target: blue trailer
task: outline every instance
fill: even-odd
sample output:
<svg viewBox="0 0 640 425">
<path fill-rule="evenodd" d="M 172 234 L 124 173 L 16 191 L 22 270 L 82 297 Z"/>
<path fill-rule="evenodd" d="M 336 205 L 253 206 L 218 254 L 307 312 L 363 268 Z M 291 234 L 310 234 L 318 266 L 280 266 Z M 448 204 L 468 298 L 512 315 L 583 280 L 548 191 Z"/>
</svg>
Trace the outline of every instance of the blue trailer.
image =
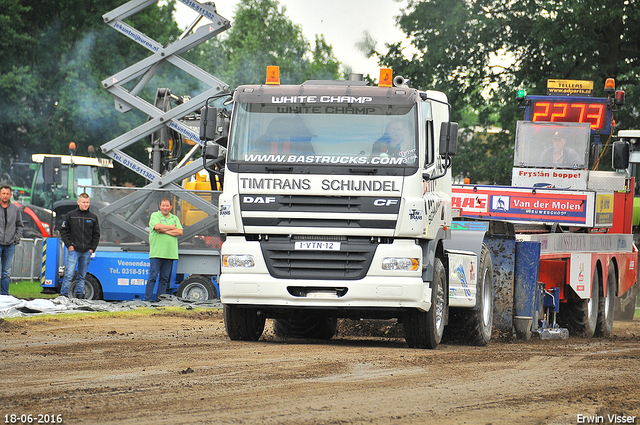
<svg viewBox="0 0 640 425">
<path fill-rule="evenodd" d="M 92 255 L 86 276 L 85 289 L 85 298 L 96 300 L 100 299 L 112 301 L 143 300 L 150 267 L 149 255 L 147 251 L 123 250 L 123 247 L 108 246 L 100 248 Z M 218 250 L 198 249 L 187 249 L 179 251 L 180 259 L 175 261 L 167 293 L 194 300 L 204 300 L 218 298 L 219 290 L 217 279 L 219 272 L 219 254 Z M 44 240 L 43 244 L 41 285 L 44 293 L 59 293 L 63 279 L 65 259 L 67 251 L 60 239 L 51 237 Z M 75 278 L 70 291 L 70 295 L 75 294 Z M 153 297 L 158 298 L 155 291 Z M 141 244 L 138 249 L 144 248 Z"/>
</svg>

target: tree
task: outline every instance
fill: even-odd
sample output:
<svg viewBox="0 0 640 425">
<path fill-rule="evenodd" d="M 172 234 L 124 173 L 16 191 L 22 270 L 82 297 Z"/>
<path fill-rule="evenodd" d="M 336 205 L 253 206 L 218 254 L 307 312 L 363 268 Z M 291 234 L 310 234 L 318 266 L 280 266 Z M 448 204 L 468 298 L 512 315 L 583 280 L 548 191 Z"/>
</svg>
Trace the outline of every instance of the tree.
<svg viewBox="0 0 640 425">
<path fill-rule="evenodd" d="M 306 77 L 308 79 L 323 79 L 327 80 L 334 79 L 338 79 L 340 74 L 340 63 L 334 55 L 332 46 L 327 43 L 323 35 L 316 35 L 315 42 L 315 46 L 313 51 L 312 60 L 307 68 Z"/>
<path fill-rule="evenodd" d="M 130 120 L 115 112 L 112 97 L 102 88 L 101 81 L 127 64 L 133 63 L 143 57 L 143 49 L 138 46 L 133 48 L 119 35 L 104 24 L 101 15 L 122 4 L 121 0 L 87 0 L 80 3 L 64 1 L 41 2 L 35 0 L 3 1 L 3 12 L 0 19 L 11 30 L 3 32 L 1 39 L 0 106 L 3 112 L 0 122 L 0 130 L 8 142 L 0 146 L 1 157 L 28 160 L 31 153 L 67 153 L 68 142 L 75 141 L 80 153 L 85 153 L 89 143 L 98 146 L 131 126 Z M 147 15 L 131 17 L 141 21 L 142 30 L 150 34 L 180 34 L 172 18 L 173 2 L 165 6 L 148 9 Z"/>
<path fill-rule="evenodd" d="M 236 8 L 232 27 L 217 40 L 211 41 L 203 48 L 206 53 L 200 56 L 211 58 L 208 64 L 206 60 L 197 63 L 205 69 L 213 69 L 219 77 L 232 87 L 242 84 L 260 84 L 264 82 L 267 65 L 279 65 L 282 84 L 298 84 L 307 79 L 335 79 L 339 77 L 340 62 L 334 56 L 332 47 L 328 45 L 322 36 L 316 37 L 314 48 L 311 52 L 309 43 L 303 35 L 301 27 L 293 23 L 286 15 L 286 8 L 280 6 L 278 0 L 241 0 Z"/>
<path fill-rule="evenodd" d="M 102 81 L 150 55 L 150 51 L 104 24 L 102 15 L 122 5 L 124 0 L 86 0 L 79 2 L 64 0 L 41 1 L 33 0 L 0 0 L 2 31 L 0 38 L 0 131 L 5 142 L 0 144 L 0 158 L 5 159 L 4 167 L 14 160 L 29 161 L 32 153 L 68 153 L 68 142 L 76 142 L 79 154 L 86 154 L 89 144 L 96 148 L 143 123 L 148 117 L 136 110 L 123 114 L 115 111 L 113 96 L 102 87 Z M 292 23 L 276 0 L 242 0 L 238 5 L 232 29 L 221 36 L 185 53 L 183 57 L 234 87 L 242 83 L 263 83 L 267 65 L 280 65 L 282 83 L 293 82 L 298 83 L 308 78 L 337 78 L 340 65 L 331 48 L 322 37 L 317 37 L 313 52 L 298 26 Z M 175 0 L 169 0 L 148 7 L 126 19 L 126 23 L 164 45 L 175 42 L 181 33 L 173 17 Z M 205 90 L 200 81 L 167 63 L 139 95 L 149 103 L 153 103 L 157 88 L 170 88 L 174 94 L 193 97 Z M 116 164 L 119 185 L 129 180 L 141 185 L 143 180 L 130 170 Z M 127 153 L 143 163 L 147 162 L 146 144 L 141 142 L 128 147 Z M 130 91 L 136 81 L 126 85 Z"/>
<path fill-rule="evenodd" d="M 523 117 L 515 102 L 515 91 L 524 87 L 531 94 L 545 94 L 546 79 L 559 78 L 594 80 L 596 96 L 602 96 L 605 78 L 614 77 L 630 99 L 640 94 L 637 81 L 640 70 L 640 9 L 634 0 L 509 1 L 505 0 L 409 0 L 408 6 L 396 20 L 419 52 L 410 59 L 405 57 L 399 43 L 389 45 L 386 53 L 378 54 L 380 62 L 411 78 L 412 82 L 425 89 L 437 89 L 446 92 L 453 107 L 453 119 L 458 120 L 472 111 L 477 117 L 477 124 L 482 126 L 495 125 L 502 127 L 505 134 L 487 137 L 484 141 L 474 137 L 461 143 L 460 155 L 454 160 L 454 172 L 466 174 L 474 181 L 494 181 L 506 184 L 511 179 L 504 162 L 510 158 L 504 152 L 512 152 L 513 138 L 506 131 L 514 132 L 516 120 Z M 640 126 L 638 110 L 628 106 L 616 119 L 621 129 Z M 482 155 L 486 145 L 490 153 Z"/>
</svg>

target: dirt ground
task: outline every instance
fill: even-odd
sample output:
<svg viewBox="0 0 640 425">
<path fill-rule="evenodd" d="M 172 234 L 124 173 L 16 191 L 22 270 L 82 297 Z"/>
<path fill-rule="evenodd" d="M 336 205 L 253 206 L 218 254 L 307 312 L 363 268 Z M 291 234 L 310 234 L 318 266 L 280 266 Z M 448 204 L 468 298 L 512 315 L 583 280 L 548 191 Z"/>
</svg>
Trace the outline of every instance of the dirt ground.
<svg viewBox="0 0 640 425">
<path fill-rule="evenodd" d="M 494 341 L 487 347 L 445 344 L 434 350 L 409 349 L 402 338 L 367 336 L 390 331 L 383 326 L 343 321 L 336 337 L 328 342 L 277 339 L 269 329 L 258 343 L 229 341 L 225 333 L 220 310 L 178 313 L 160 312 L 154 316 L 102 318 L 81 314 L 72 320 L 52 318 L 21 321 L 0 321 L 0 420 L 10 423 L 35 423 L 52 423 L 52 417 L 66 424 L 121 423 L 162 424 L 184 423 L 271 424 L 400 424 L 412 423 L 465 424 L 553 424 L 608 423 L 609 415 L 635 416 L 630 423 L 640 423 L 640 321 L 616 322 L 610 339 L 584 339 L 572 337 L 568 340 Z"/>
</svg>

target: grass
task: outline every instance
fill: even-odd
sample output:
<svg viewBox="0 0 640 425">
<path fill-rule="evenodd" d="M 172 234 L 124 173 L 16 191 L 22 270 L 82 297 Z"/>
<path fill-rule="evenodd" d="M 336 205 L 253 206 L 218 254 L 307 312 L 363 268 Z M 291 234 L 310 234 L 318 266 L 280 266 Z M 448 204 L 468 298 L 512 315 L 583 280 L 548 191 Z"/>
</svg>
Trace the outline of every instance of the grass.
<svg viewBox="0 0 640 425">
<path fill-rule="evenodd" d="M 39 281 L 22 281 L 17 283 L 11 282 L 9 289 L 9 294 L 17 298 L 22 299 L 47 298 L 54 298 L 58 296 L 58 294 L 41 294 L 42 288 Z"/>
</svg>

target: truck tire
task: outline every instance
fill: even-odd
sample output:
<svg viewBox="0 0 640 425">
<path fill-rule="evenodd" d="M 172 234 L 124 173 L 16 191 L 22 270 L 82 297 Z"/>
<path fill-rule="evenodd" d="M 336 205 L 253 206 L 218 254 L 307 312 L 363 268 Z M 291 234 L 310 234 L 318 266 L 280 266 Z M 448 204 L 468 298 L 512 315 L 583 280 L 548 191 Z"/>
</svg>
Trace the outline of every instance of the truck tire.
<svg viewBox="0 0 640 425">
<path fill-rule="evenodd" d="M 298 317 L 274 320 L 274 331 L 277 336 L 283 338 L 297 338 L 310 339 L 329 340 L 335 335 L 337 328 L 337 319 L 313 316 L 303 316 Z"/>
<path fill-rule="evenodd" d="M 209 277 L 202 275 L 191 275 L 183 281 L 180 284 L 176 293 L 177 297 L 192 301 L 201 301 L 212 300 L 218 298 L 218 295 L 213 284 L 211 282 Z"/>
<path fill-rule="evenodd" d="M 598 314 L 596 327 L 594 336 L 605 337 L 609 337 L 611 334 L 613 326 L 617 280 L 615 268 L 613 264 L 610 264 L 607 279 L 607 291 L 606 296 L 600 297 L 598 307 Z"/>
<path fill-rule="evenodd" d="M 86 274 L 85 279 L 84 295 L 84 299 L 93 300 L 100 300 L 103 298 L 103 294 L 101 286 L 98 280 L 93 276 L 89 274 Z M 69 288 L 69 298 L 76 298 L 76 278 L 75 276 Z"/>
<path fill-rule="evenodd" d="M 598 318 L 599 295 L 600 285 L 600 279 L 596 268 L 593 275 L 592 284 L 591 298 L 586 300 L 580 300 L 576 302 L 561 303 L 558 320 L 560 325 L 567 328 L 570 333 L 578 336 L 590 338 L 594 336 Z"/>
<path fill-rule="evenodd" d="M 236 341 L 257 341 L 261 336 L 263 332 L 265 324 L 265 318 L 257 308 L 246 308 L 230 305 L 223 305 L 223 314 L 226 331 L 230 339 Z"/>
<path fill-rule="evenodd" d="M 445 340 L 453 342 L 471 344 L 480 346 L 484 346 L 488 344 L 491 338 L 493 322 L 493 299 L 494 295 L 493 280 L 493 265 L 491 255 L 487 246 L 483 244 L 479 259 L 476 300 L 477 298 L 477 303 L 475 309 L 465 308 L 450 308 L 449 312 L 448 323 L 445 332 Z"/>
<path fill-rule="evenodd" d="M 493 273 L 493 267 L 491 255 L 487 246 L 483 244 L 478 268 L 477 299 L 477 308 L 468 311 L 467 327 L 468 331 L 467 335 L 470 342 L 475 345 L 482 346 L 486 346 L 489 342 L 491 338 L 493 319 L 493 300 L 494 296 Z"/>
<path fill-rule="evenodd" d="M 436 257 L 434 262 L 433 283 L 431 294 L 431 307 L 427 313 L 413 308 L 405 317 L 404 322 L 405 338 L 410 348 L 425 348 L 434 349 L 438 346 L 442 339 L 445 325 L 446 299 L 446 274 L 445 269 L 440 258 Z"/>
</svg>

